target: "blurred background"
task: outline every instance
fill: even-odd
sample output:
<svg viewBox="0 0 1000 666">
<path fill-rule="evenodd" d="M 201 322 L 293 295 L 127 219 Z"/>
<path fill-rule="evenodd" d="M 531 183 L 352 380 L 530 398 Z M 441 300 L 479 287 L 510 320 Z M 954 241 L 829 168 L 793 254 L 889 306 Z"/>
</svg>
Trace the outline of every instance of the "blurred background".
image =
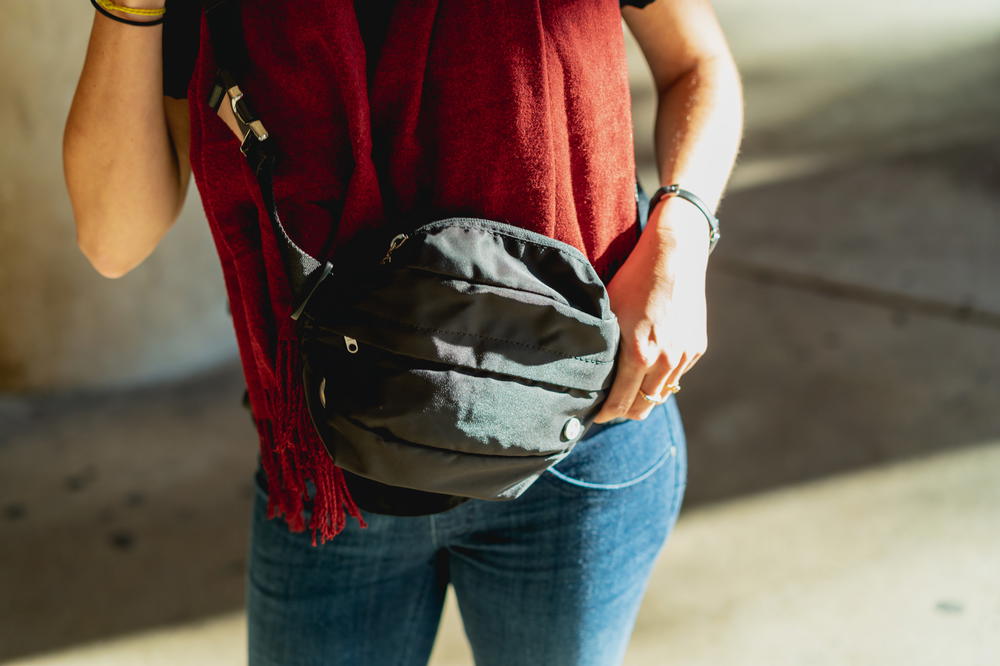
<svg viewBox="0 0 1000 666">
<path fill-rule="evenodd" d="M 714 3 L 744 78 L 746 138 L 720 212 L 724 236 L 709 265 L 709 352 L 686 378 L 679 401 L 687 429 L 690 471 L 683 512 L 656 566 L 626 661 L 627 665 L 938 664 L 973 666 L 1000 664 L 1000 74 L 1000 4 L 983 0 L 830 3 L 720 0 Z M 0 5 L 0 84 L 0 434 L 0 662 L 15 664 L 244 664 L 243 580 L 257 439 L 240 400 L 244 387 L 216 252 L 193 185 L 184 215 L 149 259 L 120 280 L 102 278 L 78 251 L 61 168 L 61 131 L 83 58 L 93 9 L 87 4 L 41 0 Z M 628 31 L 637 157 L 647 192 L 656 188 L 652 135 L 654 95 L 644 61 Z M 431 664 L 472 664 L 451 591 Z"/>
</svg>

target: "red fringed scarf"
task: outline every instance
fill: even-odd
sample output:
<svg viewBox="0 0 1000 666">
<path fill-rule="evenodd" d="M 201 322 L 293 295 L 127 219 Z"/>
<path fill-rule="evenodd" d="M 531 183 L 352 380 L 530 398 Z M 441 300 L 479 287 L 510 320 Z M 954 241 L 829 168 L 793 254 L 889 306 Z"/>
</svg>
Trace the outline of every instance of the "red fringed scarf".
<svg viewBox="0 0 1000 666">
<path fill-rule="evenodd" d="M 370 64 L 352 0 L 297 2 L 245 0 L 243 20 L 253 66 L 241 85 L 281 150 L 274 183 L 283 221 L 298 245 L 323 260 L 361 229 L 394 214 L 412 217 L 414 223 L 454 215 L 472 215 L 501 220 L 534 230 L 579 247 L 607 281 L 635 244 L 635 174 L 629 93 L 619 0 L 516 0 L 500 3 L 453 0 L 404 0 L 394 4 L 378 59 Z M 203 19 L 199 55 L 189 89 L 192 168 L 220 259 L 269 490 L 268 517 L 284 516 L 291 531 L 312 530 L 313 546 L 331 539 L 344 528 L 348 514 L 367 525 L 313 427 L 303 399 L 289 284 L 283 272 L 277 242 L 250 173 L 229 130 L 203 102 L 212 82 L 214 59 Z M 310 478 L 316 487 L 311 502 L 306 483 Z"/>
</svg>

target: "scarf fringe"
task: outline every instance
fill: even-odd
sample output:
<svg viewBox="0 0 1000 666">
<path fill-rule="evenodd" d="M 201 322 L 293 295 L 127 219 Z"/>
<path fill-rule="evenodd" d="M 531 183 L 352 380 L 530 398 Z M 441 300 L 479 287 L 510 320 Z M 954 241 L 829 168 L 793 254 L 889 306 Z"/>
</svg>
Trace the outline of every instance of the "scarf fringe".
<svg viewBox="0 0 1000 666">
<path fill-rule="evenodd" d="M 267 514 L 269 518 L 283 515 L 291 532 L 303 532 L 306 528 L 304 512 L 311 507 L 311 518 L 307 527 L 312 531 L 312 546 L 321 545 L 332 539 L 345 527 L 347 514 L 354 517 L 362 528 L 368 527 L 349 491 L 341 468 L 334 464 L 315 428 L 304 399 L 301 361 L 294 332 L 294 321 L 289 318 L 279 335 L 276 362 L 278 388 L 269 397 L 272 420 L 261 431 L 261 459 L 268 481 L 269 496 Z M 312 479 L 316 495 L 309 499 L 306 478 Z"/>
</svg>

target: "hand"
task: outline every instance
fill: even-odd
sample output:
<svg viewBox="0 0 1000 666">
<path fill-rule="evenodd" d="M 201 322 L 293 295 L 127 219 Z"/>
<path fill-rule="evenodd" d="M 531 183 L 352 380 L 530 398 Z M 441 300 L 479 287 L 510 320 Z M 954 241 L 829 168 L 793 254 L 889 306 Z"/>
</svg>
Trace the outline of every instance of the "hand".
<svg viewBox="0 0 1000 666">
<path fill-rule="evenodd" d="M 667 385 L 679 383 L 680 379 L 703 355 L 707 348 L 705 278 L 709 244 L 707 223 L 700 211 L 688 202 L 672 197 L 660 201 L 653 211 L 638 243 L 608 285 L 611 308 L 618 318 L 621 332 L 617 371 L 613 385 L 594 421 L 599 423 L 621 417 L 639 420 L 646 418 L 656 404 L 645 399 L 640 391 L 661 400 L 670 395 Z"/>
</svg>

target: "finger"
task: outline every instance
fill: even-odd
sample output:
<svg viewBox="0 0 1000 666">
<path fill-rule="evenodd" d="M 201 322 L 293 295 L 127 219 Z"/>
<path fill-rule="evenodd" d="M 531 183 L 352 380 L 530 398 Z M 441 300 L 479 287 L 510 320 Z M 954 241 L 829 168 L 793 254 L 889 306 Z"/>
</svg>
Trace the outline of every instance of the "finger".
<svg viewBox="0 0 1000 666">
<path fill-rule="evenodd" d="M 636 393 L 644 375 L 640 368 L 630 368 L 619 372 L 605 402 L 602 407 L 595 421 L 599 423 L 626 415 L 633 402 L 633 397 Z"/>
<path fill-rule="evenodd" d="M 601 423 L 626 414 L 632 405 L 639 386 L 645 376 L 647 368 L 632 353 L 623 347 L 619 351 L 619 361 L 617 373 L 611 389 L 599 412 L 595 418 L 595 422 Z"/>
<path fill-rule="evenodd" d="M 636 397 L 626 416 L 631 419 L 642 420 L 649 416 L 653 409 L 661 403 L 653 402 L 646 399 L 641 394 L 637 392 Z M 654 394 L 647 394 L 654 398 Z"/>
<path fill-rule="evenodd" d="M 687 367 L 682 374 L 685 374 L 691 370 L 694 366 L 703 356 L 705 352 L 700 352 L 693 355 L 693 357 Z"/>
<path fill-rule="evenodd" d="M 680 379 L 684 372 L 685 372 L 689 362 L 689 355 L 683 352 L 677 361 L 671 368 L 670 372 L 666 376 L 663 385 L 658 388 L 661 393 L 668 385 L 675 385 L 679 384 Z"/>
<path fill-rule="evenodd" d="M 679 387 L 684 376 L 690 371 L 697 361 L 700 355 L 694 354 L 688 357 L 683 367 L 677 377 L 672 383 Z"/>
<path fill-rule="evenodd" d="M 689 358 L 676 379 L 675 379 L 673 383 L 679 385 L 681 380 L 694 366 L 703 356 L 705 352 L 699 352 L 689 355 Z"/>
<path fill-rule="evenodd" d="M 659 403 L 648 400 L 642 395 L 644 393 L 659 400 L 668 375 L 671 369 L 667 355 L 661 355 L 650 371 L 645 375 L 635 396 L 632 404 L 627 414 L 629 418 L 640 420 L 645 419 Z"/>
</svg>

